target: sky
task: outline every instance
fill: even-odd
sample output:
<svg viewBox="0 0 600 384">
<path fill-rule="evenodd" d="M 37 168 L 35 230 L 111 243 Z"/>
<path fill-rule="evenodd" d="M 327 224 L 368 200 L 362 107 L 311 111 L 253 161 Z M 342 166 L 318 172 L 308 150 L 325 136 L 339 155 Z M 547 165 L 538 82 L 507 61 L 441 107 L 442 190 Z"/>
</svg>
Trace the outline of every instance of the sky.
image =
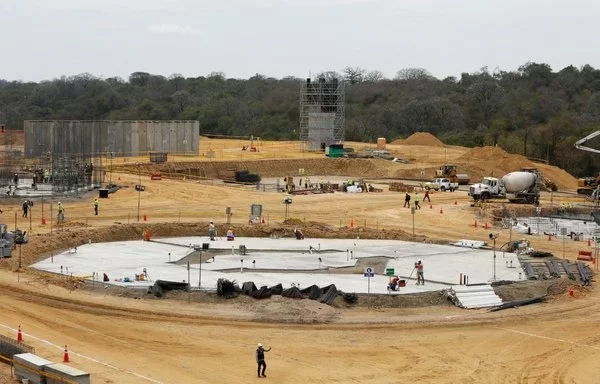
<svg viewBox="0 0 600 384">
<path fill-rule="evenodd" d="M 348 66 L 381 71 L 391 79 L 400 68 L 423 67 L 439 79 L 477 71 L 486 66 L 490 69 L 515 70 L 527 61 L 548 63 L 556 71 L 570 65 L 600 67 L 600 51 L 598 47 L 600 2 L 588 0 L 299 0 L 0 0 L 0 80 L 39 81 L 85 73 L 105 78 L 119 76 L 125 79 L 133 72 L 140 71 L 166 76 L 181 74 L 186 77 L 205 76 L 212 72 L 223 72 L 229 78 L 248 78 L 257 74 L 278 78 L 291 76 L 303 78 L 324 71 L 341 71 Z"/>
</svg>

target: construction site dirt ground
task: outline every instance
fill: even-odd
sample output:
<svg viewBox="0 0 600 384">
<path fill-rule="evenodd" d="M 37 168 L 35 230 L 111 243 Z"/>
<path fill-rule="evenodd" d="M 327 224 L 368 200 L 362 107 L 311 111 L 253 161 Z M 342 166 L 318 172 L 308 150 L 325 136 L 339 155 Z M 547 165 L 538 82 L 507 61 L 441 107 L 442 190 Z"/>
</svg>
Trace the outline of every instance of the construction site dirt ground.
<svg viewBox="0 0 600 384">
<path fill-rule="evenodd" d="M 575 287 L 574 298 L 567 293 L 568 283 L 545 303 L 491 313 L 455 308 L 433 294 L 408 298 L 404 304 L 386 302 L 385 298 L 360 297 L 361 305 L 326 305 L 308 300 L 297 301 L 279 298 L 257 301 L 248 297 L 226 300 L 210 295 L 188 299 L 185 293 L 172 294 L 166 299 L 157 299 L 148 294 L 111 288 L 91 288 L 77 280 L 56 279 L 29 271 L 17 275 L 18 251 L 9 259 L 0 260 L 0 334 L 15 337 L 18 324 L 24 328 L 26 342 L 36 348 L 36 353 L 52 361 L 61 361 L 64 344 L 70 346 L 72 366 L 91 372 L 93 383 L 250 383 L 263 380 L 280 383 L 396 383 L 400 381 L 430 383 L 597 383 L 596 364 L 600 357 L 600 337 L 594 326 L 600 319 L 600 295 L 596 287 L 587 288 Z M 26 266 L 56 250 L 62 250 L 84 243 L 140 238 L 144 228 L 151 228 L 153 236 L 206 235 L 208 219 L 216 220 L 220 231 L 225 230 L 225 207 L 233 208 L 233 226 L 238 236 L 289 235 L 296 225 L 312 237 L 349 237 L 358 236 L 439 242 L 469 239 L 488 241 L 490 231 L 499 233 L 499 240 L 508 241 L 508 229 L 482 227 L 494 225 L 490 209 L 473 208 L 465 191 L 438 193 L 415 214 L 415 238 L 412 234 L 412 216 L 409 209 L 402 208 L 403 194 L 391 192 L 360 194 L 339 193 L 293 197 L 288 224 L 283 224 L 285 210 L 282 193 L 257 191 L 247 187 L 202 184 L 189 180 L 142 180 L 147 189 L 139 195 L 133 188 L 140 175 L 115 172 L 112 178 L 125 187 L 101 202 L 99 217 L 93 216 L 93 194 L 63 200 L 67 224 L 57 233 L 50 234 L 49 203 L 45 202 L 47 225 L 41 225 L 41 202 L 34 205 L 30 244 L 23 245 L 21 261 Z M 18 227 L 28 230 L 30 221 L 21 218 L 21 201 L 5 199 L 0 202 L 2 221 L 13 227 L 16 213 Z M 563 242 L 543 236 L 527 236 L 534 248 L 562 256 Z M 274 349 L 266 354 L 268 379 L 256 379 L 255 346 L 259 342 Z M 263 204 L 268 224 L 247 225 L 250 204 Z M 542 194 L 542 207 L 583 201 L 577 196 Z M 507 288 L 506 298 L 542 293 L 547 287 L 543 285 Z M 586 242 L 565 241 L 565 256 L 573 261 L 580 249 L 590 249 Z M 147 221 L 137 222 L 138 197 Z M 357 228 L 347 228 L 352 221 Z"/>
</svg>

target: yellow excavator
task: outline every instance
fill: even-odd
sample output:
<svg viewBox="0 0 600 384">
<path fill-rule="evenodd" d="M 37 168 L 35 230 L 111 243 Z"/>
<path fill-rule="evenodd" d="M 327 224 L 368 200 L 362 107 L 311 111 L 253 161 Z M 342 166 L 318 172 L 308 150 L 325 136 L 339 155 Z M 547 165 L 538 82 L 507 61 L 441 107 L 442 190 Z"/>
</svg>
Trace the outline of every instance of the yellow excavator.
<svg viewBox="0 0 600 384">
<path fill-rule="evenodd" d="M 457 174 L 457 165 L 442 165 L 436 172 L 436 176 L 439 178 L 447 178 L 453 183 L 457 183 L 461 185 L 465 185 L 469 184 L 470 180 L 470 176 L 466 174 Z"/>
</svg>

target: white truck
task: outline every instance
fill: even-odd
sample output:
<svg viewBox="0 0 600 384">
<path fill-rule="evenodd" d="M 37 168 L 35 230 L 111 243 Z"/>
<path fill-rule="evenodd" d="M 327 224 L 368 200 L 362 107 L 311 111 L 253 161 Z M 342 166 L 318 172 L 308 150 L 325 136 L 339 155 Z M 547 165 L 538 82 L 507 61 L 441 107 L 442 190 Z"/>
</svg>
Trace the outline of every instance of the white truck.
<svg viewBox="0 0 600 384">
<path fill-rule="evenodd" d="M 424 188 L 427 190 L 433 189 L 433 190 L 437 191 L 439 190 L 443 192 L 448 191 L 452 192 L 458 189 L 459 184 L 451 182 L 448 178 L 435 178 L 431 181 L 424 184 Z"/>
<path fill-rule="evenodd" d="M 508 173 L 500 179 L 492 177 L 486 177 L 479 183 L 471 185 L 468 193 L 474 200 L 507 199 L 513 203 L 539 204 L 539 193 L 543 179 L 540 173 L 536 171 L 520 171 Z"/>
</svg>

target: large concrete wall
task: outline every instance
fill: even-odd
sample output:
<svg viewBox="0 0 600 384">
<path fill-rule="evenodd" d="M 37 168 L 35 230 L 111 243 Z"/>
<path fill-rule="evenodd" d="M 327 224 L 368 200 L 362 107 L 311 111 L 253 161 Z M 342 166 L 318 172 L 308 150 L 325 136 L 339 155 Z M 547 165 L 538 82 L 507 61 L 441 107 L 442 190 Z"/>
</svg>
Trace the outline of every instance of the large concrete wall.
<svg viewBox="0 0 600 384">
<path fill-rule="evenodd" d="M 146 121 L 106 120 L 96 121 L 62 120 L 45 121 L 41 120 L 26 120 L 24 126 L 25 157 L 36 157 L 48 152 L 55 154 L 96 154 L 113 152 L 115 156 L 136 156 L 156 151 L 186 154 L 199 154 L 199 122 L 186 120 L 158 121 Z"/>
</svg>

